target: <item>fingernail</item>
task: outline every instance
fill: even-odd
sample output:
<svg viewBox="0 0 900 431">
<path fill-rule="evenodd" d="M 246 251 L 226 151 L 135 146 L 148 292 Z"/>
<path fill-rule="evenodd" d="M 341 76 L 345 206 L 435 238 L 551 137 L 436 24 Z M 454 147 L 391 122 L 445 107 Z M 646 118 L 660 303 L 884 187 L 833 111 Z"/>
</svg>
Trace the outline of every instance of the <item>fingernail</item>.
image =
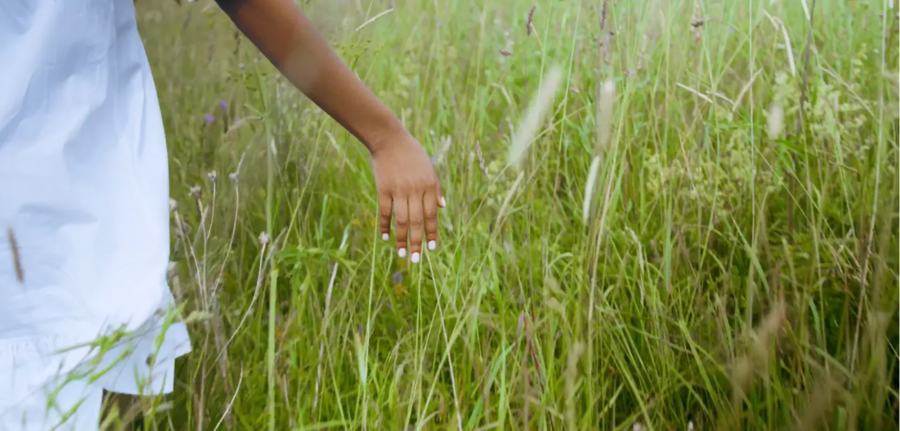
<svg viewBox="0 0 900 431">
<path fill-rule="evenodd" d="M 436 241 L 432 240 L 428 242 L 428 249 L 431 250 L 435 250 L 436 248 Z"/>
<path fill-rule="evenodd" d="M 406 250 L 405 248 L 401 248 L 400 250 L 399 248 L 398 254 L 400 258 L 405 258 L 406 256 Z"/>
<path fill-rule="evenodd" d="M 446 202 L 444 197 L 442 195 L 441 200 L 441 205 L 442 207 L 446 207 Z"/>
<path fill-rule="evenodd" d="M 385 241 L 389 240 L 389 234 L 387 233 L 383 233 L 382 235 L 382 239 Z"/>
<path fill-rule="evenodd" d="M 411 257 L 412 264 L 413 263 L 419 263 L 420 258 L 420 254 L 418 252 L 414 252 Z"/>
</svg>

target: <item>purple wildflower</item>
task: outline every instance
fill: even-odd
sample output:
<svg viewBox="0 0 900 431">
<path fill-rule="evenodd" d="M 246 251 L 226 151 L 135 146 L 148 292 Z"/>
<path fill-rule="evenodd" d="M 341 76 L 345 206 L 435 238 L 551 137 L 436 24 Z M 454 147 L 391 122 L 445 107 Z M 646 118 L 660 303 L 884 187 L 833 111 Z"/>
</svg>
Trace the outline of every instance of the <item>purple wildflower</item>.
<svg viewBox="0 0 900 431">
<path fill-rule="evenodd" d="M 433 164 L 436 162 L 436 158 L 432 157 L 430 158 L 432 159 L 430 159 Z"/>
<path fill-rule="evenodd" d="M 236 116 L 233 121 L 233 124 L 236 125 L 240 125 L 243 123 L 243 119 L 239 117 Z"/>
<path fill-rule="evenodd" d="M 398 272 L 393 274 L 392 279 L 394 284 L 398 284 L 402 282 L 404 277 L 403 277 L 402 273 Z"/>
<path fill-rule="evenodd" d="M 205 114 L 204 116 L 204 120 L 209 124 L 211 124 L 215 121 L 215 117 L 211 114 Z"/>
<path fill-rule="evenodd" d="M 729 31 L 730 34 L 734 34 L 736 31 L 733 27 L 729 27 L 728 31 Z"/>
<path fill-rule="evenodd" d="M 220 100 L 220 107 L 223 109 L 227 109 L 229 105 L 228 104 L 226 101 L 222 100 L 221 102 Z"/>
</svg>

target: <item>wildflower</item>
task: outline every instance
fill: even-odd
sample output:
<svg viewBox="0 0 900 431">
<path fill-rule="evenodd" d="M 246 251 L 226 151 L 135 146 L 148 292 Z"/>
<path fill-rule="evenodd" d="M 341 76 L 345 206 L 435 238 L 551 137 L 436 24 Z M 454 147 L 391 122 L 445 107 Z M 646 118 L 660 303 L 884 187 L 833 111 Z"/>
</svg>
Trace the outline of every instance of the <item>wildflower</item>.
<svg viewBox="0 0 900 431">
<path fill-rule="evenodd" d="M 174 201 L 176 200 L 170 198 L 169 203 L 169 211 L 172 212 L 176 209 L 177 209 L 177 201 Z"/>
<path fill-rule="evenodd" d="M 261 246 L 264 246 L 268 244 L 270 239 L 269 234 L 266 232 L 262 232 L 259 237 L 259 239 Z"/>
<path fill-rule="evenodd" d="M 190 188 L 190 196 L 194 198 L 194 199 L 198 199 L 201 197 L 202 193 L 200 186 L 194 186 Z"/>
<path fill-rule="evenodd" d="M 232 183 L 237 184 L 239 181 L 239 174 L 238 172 L 234 172 L 230 174 L 229 175 L 229 179 L 230 179 Z"/>
<path fill-rule="evenodd" d="M 430 159 L 432 163 L 432 164 L 436 163 L 436 158 L 432 157 Z"/>
<path fill-rule="evenodd" d="M 215 121 L 215 117 L 211 114 L 210 115 L 209 113 L 204 115 L 204 119 L 208 125 L 214 122 Z"/>
<path fill-rule="evenodd" d="M 219 104 L 222 109 L 227 109 L 229 105 L 228 104 L 226 101 L 223 100 L 219 102 L 221 103 Z"/>
<path fill-rule="evenodd" d="M 398 284 L 402 282 L 404 278 L 402 274 L 403 273 L 398 272 L 393 274 L 392 279 L 394 284 Z"/>
<path fill-rule="evenodd" d="M 243 119 L 239 117 L 236 116 L 233 121 L 233 124 L 236 126 L 238 126 L 242 124 L 243 123 Z"/>
<path fill-rule="evenodd" d="M 216 181 L 217 177 L 217 173 L 214 169 L 207 174 L 207 179 L 208 177 L 209 181 L 214 183 Z"/>
</svg>

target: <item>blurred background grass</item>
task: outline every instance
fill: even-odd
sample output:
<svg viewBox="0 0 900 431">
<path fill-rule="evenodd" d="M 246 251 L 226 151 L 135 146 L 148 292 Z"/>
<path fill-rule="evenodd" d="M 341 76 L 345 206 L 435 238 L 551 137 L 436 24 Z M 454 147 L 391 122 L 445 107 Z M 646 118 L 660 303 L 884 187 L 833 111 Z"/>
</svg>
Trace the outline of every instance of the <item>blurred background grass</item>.
<svg viewBox="0 0 900 431">
<path fill-rule="evenodd" d="M 139 23 L 157 84 L 168 138 L 173 201 L 173 289 L 190 316 L 194 352 L 180 362 L 177 391 L 146 418 L 149 429 L 695 429 L 898 429 L 898 16 L 892 2 L 651 0 L 642 2 L 557 0 L 553 2 L 412 0 L 299 2 L 355 72 L 386 102 L 433 156 L 449 206 L 440 213 L 439 249 L 414 267 L 397 258 L 390 244 L 377 240 L 375 190 L 365 149 L 281 78 L 210 0 L 189 3 L 137 1 Z M 553 65 L 561 67 L 563 81 L 520 169 L 506 166 L 512 135 Z M 601 82 L 614 83 L 611 112 L 598 116 Z M 610 141 L 601 146 L 597 130 L 610 126 Z M 588 177 L 594 155 L 598 173 Z"/>
</svg>

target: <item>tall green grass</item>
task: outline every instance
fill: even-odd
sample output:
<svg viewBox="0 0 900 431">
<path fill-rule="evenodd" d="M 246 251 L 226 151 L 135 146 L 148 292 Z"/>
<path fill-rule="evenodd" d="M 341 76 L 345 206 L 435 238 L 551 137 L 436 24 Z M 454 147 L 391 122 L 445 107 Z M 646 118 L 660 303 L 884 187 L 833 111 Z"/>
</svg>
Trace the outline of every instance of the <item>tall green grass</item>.
<svg viewBox="0 0 900 431">
<path fill-rule="evenodd" d="M 414 267 L 377 238 L 376 194 L 364 148 L 276 74 L 212 3 L 137 2 L 139 21 L 161 98 L 169 144 L 172 193 L 182 223 L 173 224 L 176 295 L 192 318 L 193 353 L 180 362 L 177 390 L 146 422 L 151 429 L 199 430 L 314 429 L 695 429 L 898 429 L 898 14 L 889 2 L 845 2 L 833 0 L 697 1 L 655 0 L 643 2 L 558 0 L 553 2 L 409 0 L 300 3 L 348 63 L 433 155 L 449 206 L 440 213 L 439 248 Z M 510 147 L 545 78 L 556 65 L 562 71 L 561 85 L 517 165 L 508 165 Z M 610 99 L 598 110 L 603 82 Z"/>
</svg>

